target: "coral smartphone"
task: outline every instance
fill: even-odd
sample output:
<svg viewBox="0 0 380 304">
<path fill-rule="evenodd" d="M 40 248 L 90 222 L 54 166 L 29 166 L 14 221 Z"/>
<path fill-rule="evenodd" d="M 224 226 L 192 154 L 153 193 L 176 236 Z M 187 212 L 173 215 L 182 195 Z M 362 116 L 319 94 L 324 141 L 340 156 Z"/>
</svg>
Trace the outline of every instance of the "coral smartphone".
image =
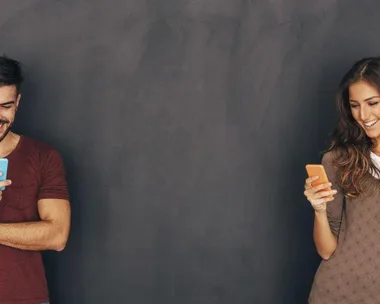
<svg viewBox="0 0 380 304">
<path fill-rule="evenodd" d="M 7 179 L 8 163 L 8 159 L 4 158 L 0 158 L 0 172 L 3 174 L 0 177 L 0 181 L 3 181 Z M 5 190 L 5 187 L 0 187 L 1 192 L 2 191 Z"/>
<path fill-rule="evenodd" d="M 311 183 L 313 187 L 322 184 L 327 183 L 329 182 L 324 166 L 320 164 L 307 164 L 306 166 L 306 170 L 309 177 L 315 176 L 319 176 L 319 179 L 316 180 Z M 332 187 L 328 187 L 320 191 L 330 191 Z"/>
</svg>

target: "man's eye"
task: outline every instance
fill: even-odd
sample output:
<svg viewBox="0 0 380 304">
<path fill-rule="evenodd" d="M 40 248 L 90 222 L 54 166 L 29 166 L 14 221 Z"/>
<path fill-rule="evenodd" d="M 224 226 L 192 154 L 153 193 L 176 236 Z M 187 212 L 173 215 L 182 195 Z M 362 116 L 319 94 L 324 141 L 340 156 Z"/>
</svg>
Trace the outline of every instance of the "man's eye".
<svg viewBox="0 0 380 304">
<path fill-rule="evenodd" d="M 8 109 L 12 107 L 10 106 L 2 106 L 2 108 Z"/>
</svg>

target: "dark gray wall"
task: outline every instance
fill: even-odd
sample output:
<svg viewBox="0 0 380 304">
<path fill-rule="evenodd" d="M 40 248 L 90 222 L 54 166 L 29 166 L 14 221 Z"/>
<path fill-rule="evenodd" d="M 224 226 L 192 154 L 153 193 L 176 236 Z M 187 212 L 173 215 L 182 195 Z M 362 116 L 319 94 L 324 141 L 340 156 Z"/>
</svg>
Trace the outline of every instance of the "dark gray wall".
<svg viewBox="0 0 380 304">
<path fill-rule="evenodd" d="M 111 303 L 155 304 L 252 303 L 286 304 L 305 303 L 318 262 L 312 241 L 312 211 L 303 196 L 304 163 L 319 161 L 319 153 L 334 122 L 333 94 L 340 77 L 352 62 L 360 57 L 379 53 L 378 24 L 379 1 L 320 0 L 316 1 L 186 0 L 43 0 L 2 0 L 0 14 L 0 50 L 24 63 L 27 78 L 16 130 L 55 145 L 62 152 L 67 168 L 72 197 L 73 219 L 72 231 L 67 249 L 61 253 L 46 253 L 46 266 L 54 304 Z"/>
</svg>

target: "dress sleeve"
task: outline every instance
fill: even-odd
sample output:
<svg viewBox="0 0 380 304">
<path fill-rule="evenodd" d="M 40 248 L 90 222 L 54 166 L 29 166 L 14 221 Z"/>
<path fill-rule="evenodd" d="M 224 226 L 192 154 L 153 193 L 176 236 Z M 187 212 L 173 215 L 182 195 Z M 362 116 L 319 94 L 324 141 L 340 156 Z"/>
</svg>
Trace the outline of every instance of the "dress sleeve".
<svg viewBox="0 0 380 304">
<path fill-rule="evenodd" d="M 335 236 L 339 235 L 341 225 L 343 208 L 344 199 L 344 195 L 342 189 L 338 186 L 337 181 L 336 170 L 333 165 L 332 152 L 327 152 L 322 159 L 322 165 L 324 166 L 329 180 L 332 184 L 332 188 L 338 191 L 333 201 L 327 202 L 327 215 L 331 231 Z"/>
<path fill-rule="evenodd" d="M 52 149 L 45 153 L 41 156 L 40 177 L 40 186 L 38 196 L 38 200 L 43 199 L 64 199 L 69 200 L 69 195 L 66 178 L 66 174 L 63 162 L 61 156 L 57 150 Z"/>
</svg>

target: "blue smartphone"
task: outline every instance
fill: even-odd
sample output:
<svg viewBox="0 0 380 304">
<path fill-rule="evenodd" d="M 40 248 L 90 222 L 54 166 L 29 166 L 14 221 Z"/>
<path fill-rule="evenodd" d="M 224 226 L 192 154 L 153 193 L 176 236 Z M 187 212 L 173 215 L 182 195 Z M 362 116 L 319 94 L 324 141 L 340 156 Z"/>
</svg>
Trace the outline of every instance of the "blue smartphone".
<svg viewBox="0 0 380 304">
<path fill-rule="evenodd" d="M 8 159 L 6 158 L 0 158 L 0 172 L 3 174 L 0 177 L 0 181 L 3 181 L 7 179 L 8 163 Z M 0 187 L 0 189 L 1 191 L 5 190 L 5 187 Z"/>
</svg>

